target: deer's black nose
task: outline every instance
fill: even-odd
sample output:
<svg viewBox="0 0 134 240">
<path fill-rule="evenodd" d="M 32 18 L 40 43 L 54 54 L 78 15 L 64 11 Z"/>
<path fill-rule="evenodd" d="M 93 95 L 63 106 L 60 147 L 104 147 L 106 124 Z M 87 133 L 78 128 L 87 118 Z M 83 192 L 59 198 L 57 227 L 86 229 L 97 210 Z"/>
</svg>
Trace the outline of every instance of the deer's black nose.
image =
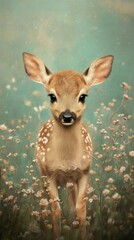
<svg viewBox="0 0 134 240">
<path fill-rule="evenodd" d="M 70 123 L 73 118 L 73 114 L 71 112 L 67 111 L 63 113 L 63 121 L 66 123 Z"/>
<path fill-rule="evenodd" d="M 76 120 L 76 116 L 75 113 L 68 111 L 70 110 L 65 110 L 67 111 L 61 113 L 59 117 L 60 121 L 62 121 L 64 123 L 70 123 L 75 121 Z"/>
</svg>

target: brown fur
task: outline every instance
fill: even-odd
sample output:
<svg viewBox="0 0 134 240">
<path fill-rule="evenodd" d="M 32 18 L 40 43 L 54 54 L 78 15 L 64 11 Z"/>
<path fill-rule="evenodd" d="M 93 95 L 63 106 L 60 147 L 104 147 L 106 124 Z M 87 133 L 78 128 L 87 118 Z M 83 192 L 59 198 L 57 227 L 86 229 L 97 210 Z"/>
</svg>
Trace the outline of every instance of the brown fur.
<svg viewBox="0 0 134 240">
<path fill-rule="evenodd" d="M 42 83 L 45 87 L 49 94 L 55 95 L 56 101 L 52 102 L 50 107 L 53 115 L 53 119 L 44 124 L 41 130 L 40 130 L 36 144 L 36 152 L 41 174 L 47 176 L 47 180 L 49 184 L 49 196 L 51 200 L 51 206 L 53 223 L 54 237 L 59 240 L 61 231 L 60 226 L 61 210 L 59 201 L 58 190 L 58 185 L 65 185 L 72 184 L 68 187 L 70 207 L 71 211 L 76 211 L 76 214 L 80 222 L 81 238 L 84 240 L 86 239 L 86 194 L 88 182 L 88 175 L 92 159 L 93 148 L 91 139 L 88 131 L 83 124 L 81 120 L 83 112 L 86 105 L 79 100 L 80 96 L 87 93 L 91 85 L 99 84 L 105 80 L 111 72 L 113 57 L 111 56 L 107 56 L 94 61 L 84 74 L 82 75 L 73 71 L 66 70 L 53 74 L 46 68 L 44 67 L 44 63 L 39 58 L 27 53 L 23 53 L 24 61 L 24 65 L 27 73 L 32 80 Z M 60 114 L 66 111 L 73 112 L 76 116 L 75 120 L 67 126 L 65 123 L 60 121 Z"/>
</svg>

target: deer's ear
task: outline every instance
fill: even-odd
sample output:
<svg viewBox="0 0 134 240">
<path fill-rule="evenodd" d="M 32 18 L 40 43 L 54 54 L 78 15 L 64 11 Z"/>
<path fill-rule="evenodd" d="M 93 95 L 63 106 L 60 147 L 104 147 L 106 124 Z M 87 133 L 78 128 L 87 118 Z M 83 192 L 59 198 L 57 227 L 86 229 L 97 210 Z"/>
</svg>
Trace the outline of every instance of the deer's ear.
<svg viewBox="0 0 134 240">
<path fill-rule="evenodd" d="M 111 55 L 109 55 L 98 59 L 93 62 L 92 63 L 89 68 L 85 71 L 83 75 L 85 80 L 87 84 L 91 86 L 92 85 L 96 85 L 101 83 L 105 81 L 108 77 L 112 69 L 113 58 L 115 58 Z"/>
<path fill-rule="evenodd" d="M 27 74 L 30 78 L 31 80 L 41 83 L 45 85 L 48 84 L 49 81 L 52 75 L 48 68 L 45 66 L 42 60 L 31 54 L 24 52 L 23 54 L 23 58 L 25 70 Z"/>
</svg>

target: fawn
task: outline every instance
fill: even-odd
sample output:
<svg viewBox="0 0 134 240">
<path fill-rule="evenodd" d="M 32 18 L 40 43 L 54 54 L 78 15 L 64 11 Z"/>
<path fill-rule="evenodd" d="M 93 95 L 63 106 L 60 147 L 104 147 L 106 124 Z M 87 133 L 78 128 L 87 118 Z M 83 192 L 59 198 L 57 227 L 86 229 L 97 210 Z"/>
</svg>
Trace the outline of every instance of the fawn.
<svg viewBox="0 0 134 240">
<path fill-rule="evenodd" d="M 55 239 L 59 239 L 61 230 L 60 221 L 61 215 L 61 211 L 58 194 L 58 186 L 70 183 L 70 187 L 68 188 L 69 194 L 69 201 L 71 212 L 75 209 L 77 218 L 79 219 L 81 232 L 81 238 L 85 240 L 86 238 L 86 194 L 88 182 L 88 176 L 93 154 L 93 148 L 91 139 L 88 131 L 82 122 L 82 117 L 85 107 L 85 99 L 91 86 L 104 82 L 108 77 L 112 69 L 113 57 L 112 55 L 105 56 L 94 61 L 86 71 L 82 74 L 69 70 L 64 70 L 54 74 L 52 74 L 48 68 L 44 64 L 42 60 L 31 54 L 27 53 L 23 53 L 23 57 L 25 70 L 28 75 L 32 80 L 43 84 L 50 98 L 50 107 L 52 112 L 53 118 L 52 120 L 48 120 L 40 130 L 36 144 L 36 153 L 40 170 L 42 176 L 46 176 L 49 184 L 49 196 L 51 200 L 51 207 L 53 224 L 53 228 Z"/>
</svg>

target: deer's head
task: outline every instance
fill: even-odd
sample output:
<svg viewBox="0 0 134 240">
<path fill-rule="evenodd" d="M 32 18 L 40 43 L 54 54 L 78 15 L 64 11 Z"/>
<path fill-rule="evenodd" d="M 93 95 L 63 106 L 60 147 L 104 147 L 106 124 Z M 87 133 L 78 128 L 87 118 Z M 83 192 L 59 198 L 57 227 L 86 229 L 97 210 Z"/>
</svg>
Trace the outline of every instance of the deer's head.
<svg viewBox="0 0 134 240">
<path fill-rule="evenodd" d="M 99 84 L 105 81 L 108 77 L 112 68 L 113 58 L 112 54 L 101 58 L 94 61 L 86 71 L 82 74 L 70 70 L 66 70 L 53 74 L 44 64 L 42 60 L 31 54 L 27 53 L 23 53 L 23 57 L 25 69 L 27 74 L 32 80 L 43 84 L 47 91 L 50 98 L 51 106 L 51 110 L 53 115 L 57 122 L 65 126 L 69 126 L 80 120 L 82 116 L 83 112 L 85 108 L 85 99 L 90 87 L 94 85 Z"/>
</svg>

